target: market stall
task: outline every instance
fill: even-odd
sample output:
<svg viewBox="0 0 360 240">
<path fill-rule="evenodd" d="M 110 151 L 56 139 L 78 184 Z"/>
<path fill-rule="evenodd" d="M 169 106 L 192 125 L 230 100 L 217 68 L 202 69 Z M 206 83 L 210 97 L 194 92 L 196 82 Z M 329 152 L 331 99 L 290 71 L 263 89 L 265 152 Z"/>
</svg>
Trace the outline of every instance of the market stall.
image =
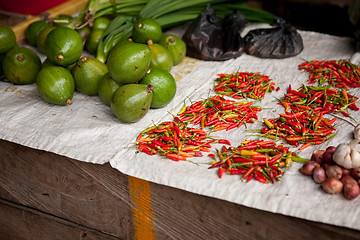
<svg viewBox="0 0 360 240">
<path fill-rule="evenodd" d="M 0 132 L 1 172 L 0 205 L 2 214 L 0 231 L 10 238 L 29 235 L 23 239 L 45 239 L 49 237 L 63 239 L 77 236 L 81 239 L 227 239 L 305 239 L 317 234 L 317 239 L 358 239 L 360 227 L 358 219 L 360 211 L 357 207 L 360 199 L 347 200 L 340 194 L 327 194 L 310 178 L 298 172 L 304 162 L 293 162 L 275 184 L 265 184 L 258 181 L 244 181 L 240 175 L 223 174 L 220 179 L 218 169 L 208 169 L 213 159 L 207 154 L 216 154 L 224 145 L 215 142 L 203 156 L 188 158 L 189 161 L 173 161 L 161 155 L 147 155 L 136 148 L 136 140 L 140 132 L 147 128 L 165 121 L 172 121 L 184 106 L 214 95 L 214 81 L 219 75 L 240 72 L 258 73 L 268 76 L 275 84 L 275 89 L 266 93 L 261 100 L 250 100 L 262 110 L 257 113 L 258 121 L 249 122 L 233 129 L 210 132 L 213 139 L 227 139 L 232 146 L 240 146 L 244 141 L 262 138 L 254 131 L 264 127 L 263 119 L 272 119 L 284 112 L 284 107 L 277 102 L 287 93 L 289 86 L 295 90 L 308 83 L 309 73 L 298 68 L 303 61 L 352 59 L 354 64 L 360 63 L 360 59 L 354 51 L 354 40 L 349 37 L 341 37 L 307 31 L 298 31 L 301 36 L 304 48 L 299 55 L 281 59 L 261 58 L 244 53 L 238 57 L 223 61 L 205 61 L 187 57 L 170 71 L 176 80 L 177 90 L 174 99 L 163 108 L 152 109 L 141 119 L 134 123 L 124 123 L 115 117 L 110 108 L 95 96 L 89 96 L 76 92 L 69 106 L 59 106 L 48 104 L 41 99 L 35 85 L 15 85 L 4 79 L 0 82 Z M 351 141 L 354 125 L 359 121 L 358 112 L 349 110 L 352 119 L 337 115 L 335 136 L 319 145 L 312 144 L 300 151 L 299 146 L 286 145 L 301 158 L 310 159 L 313 151 Z M 243 35 L 253 29 L 270 28 L 268 24 L 253 23 L 246 26 Z M 184 33 L 184 27 L 177 27 L 168 32 L 180 36 Z M 360 97 L 359 88 L 351 88 L 349 94 Z"/>
</svg>

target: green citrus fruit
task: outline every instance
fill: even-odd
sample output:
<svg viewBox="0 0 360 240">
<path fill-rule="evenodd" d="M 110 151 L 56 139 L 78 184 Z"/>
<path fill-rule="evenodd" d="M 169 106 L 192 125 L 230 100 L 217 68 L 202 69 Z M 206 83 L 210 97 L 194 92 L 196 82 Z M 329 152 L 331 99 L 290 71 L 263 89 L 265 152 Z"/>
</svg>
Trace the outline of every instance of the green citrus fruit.
<svg viewBox="0 0 360 240">
<path fill-rule="evenodd" d="M 65 14 L 60 14 L 56 16 L 55 16 L 52 23 L 53 23 L 53 26 L 60 27 L 70 27 L 70 24 L 72 24 L 73 17 L 69 15 Z"/>
<path fill-rule="evenodd" d="M 15 47 L 7 52 L 3 61 L 3 68 L 4 74 L 8 80 L 15 84 L 30 84 L 36 82 L 36 77 L 41 67 L 41 61 L 39 56 L 35 52 L 28 48 L 24 47 Z"/>
<path fill-rule="evenodd" d="M 148 40 L 153 40 L 151 41 L 155 43 L 159 41 L 162 35 L 162 31 L 161 27 L 156 20 L 155 20 L 151 18 L 143 18 L 145 19 L 140 19 L 134 23 L 132 33 L 132 37 L 135 42 L 140 43 L 147 43 Z"/>
<path fill-rule="evenodd" d="M 53 104 L 62 105 L 72 104 L 71 100 L 72 100 L 74 93 L 75 89 L 75 85 L 73 77 L 70 72 L 66 69 L 62 67 L 58 66 L 47 66 L 49 67 L 42 68 L 39 72 L 37 76 L 36 82 L 37 88 L 42 99 L 49 103 Z"/>
<path fill-rule="evenodd" d="M 15 34 L 12 29 L 4 25 L 0 24 L 0 54 L 8 52 L 11 49 L 15 46 L 16 46 L 16 38 Z"/>
<path fill-rule="evenodd" d="M 115 81 L 111 78 L 109 73 L 107 73 L 99 80 L 98 85 L 98 95 L 101 100 L 107 105 L 110 106 L 111 99 L 113 94 L 122 84 L 120 84 Z"/>
<path fill-rule="evenodd" d="M 25 34 L 26 41 L 31 45 L 37 47 L 37 37 L 40 32 L 46 27 L 50 25 L 43 20 L 37 20 L 39 21 L 32 22 L 27 28 Z"/>
<path fill-rule="evenodd" d="M 83 49 L 82 41 L 78 33 L 74 30 L 70 28 L 64 27 L 58 27 L 50 32 L 47 37 L 45 43 L 45 53 L 48 58 L 57 65 L 64 66 L 70 65 L 78 60 L 81 56 Z"/>
<path fill-rule="evenodd" d="M 151 53 L 150 49 L 146 44 L 136 43 L 129 44 L 125 44 L 117 47 L 111 50 L 108 57 L 107 64 L 111 77 L 116 81 L 123 84 L 128 83 L 135 83 L 141 80 L 145 75 L 150 65 Z"/>
<path fill-rule="evenodd" d="M 152 99 L 153 94 L 151 90 L 151 86 L 143 85 L 145 84 L 127 84 L 119 87 L 114 93 L 112 97 L 110 105 L 113 112 L 117 118 L 124 122 L 132 123 L 138 121 L 146 115 L 151 105 Z"/>
<path fill-rule="evenodd" d="M 51 26 L 49 25 L 42 29 L 38 34 L 36 40 L 36 45 L 39 50 L 41 53 L 45 53 L 46 46 L 45 48 L 45 42 L 49 33 L 55 29 L 57 27 Z"/>
<path fill-rule="evenodd" d="M 106 64 L 97 59 L 93 57 L 81 57 L 72 69 L 72 73 L 75 81 L 75 86 L 76 90 L 85 94 L 91 96 L 97 95 L 98 91 L 98 82 L 108 71 Z"/>
<path fill-rule="evenodd" d="M 184 41 L 182 39 L 175 35 L 171 34 L 163 34 L 160 40 L 159 44 L 168 50 L 173 60 L 173 65 L 177 65 L 178 64 L 185 58 L 186 54 L 186 45 Z"/>
<path fill-rule="evenodd" d="M 158 68 L 168 72 L 172 69 L 173 63 L 172 58 L 170 54 L 165 48 L 158 44 L 154 43 L 155 44 L 149 44 L 149 47 L 151 51 L 152 57 L 151 55 L 150 67 L 154 68 Z"/>
<path fill-rule="evenodd" d="M 153 68 L 151 68 L 145 76 L 139 83 L 147 85 L 152 85 L 153 87 L 152 91 L 153 93 L 153 97 L 151 105 L 151 108 L 160 108 L 165 106 L 171 102 L 175 96 L 176 92 L 176 82 L 173 76 L 168 72 L 161 69 Z"/>
</svg>

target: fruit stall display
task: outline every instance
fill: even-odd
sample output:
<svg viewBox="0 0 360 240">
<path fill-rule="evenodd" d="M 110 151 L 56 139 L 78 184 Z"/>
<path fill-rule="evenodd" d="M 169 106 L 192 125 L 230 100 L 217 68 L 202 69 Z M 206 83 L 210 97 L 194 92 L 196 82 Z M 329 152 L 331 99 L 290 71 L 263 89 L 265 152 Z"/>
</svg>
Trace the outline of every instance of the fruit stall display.
<svg viewBox="0 0 360 240">
<path fill-rule="evenodd" d="M 279 83 L 280 74 L 276 76 L 248 70 L 242 65 L 235 70 L 224 67 L 209 79 L 201 79 L 198 86 L 187 86 L 176 82 L 173 71 L 191 57 L 195 61 L 203 60 L 215 64 L 240 58 L 243 54 L 255 59 L 280 61 L 289 58 L 297 58 L 305 48 L 301 34 L 287 22 L 263 11 L 250 8 L 243 4 L 229 4 L 225 1 L 162 1 L 161 6 L 159 1 L 121 1 L 110 5 L 106 0 L 90 0 L 77 16 L 59 15 L 47 21 L 37 20 L 28 25 L 26 31 L 26 45 L 17 45 L 15 35 L 11 28 L 0 24 L 0 51 L 1 71 L 5 82 L 18 86 L 36 86 L 36 95 L 48 109 L 71 109 L 78 104 L 74 96 L 83 95 L 99 102 L 106 118 L 126 128 L 133 125 L 137 135 L 123 147 L 128 152 L 154 162 L 168 160 L 173 164 L 190 164 L 204 166 L 221 180 L 232 177 L 245 184 L 260 183 L 259 189 L 280 184 L 288 179 L 287 174 L 296 162 L 298 178 L 310 175 L 325 193 L 343 193 L 342 201 L 351 200 L 357 201 L 360 190 L 358 131 L 356 119 L 358 93 L 354 92 L 360 85 L 360 67 L 348 60 L 342 59 L 330 60 L 302 59 L 295 68 L 300 73 L 309 75 L 304 85 Z M 333 141 L 339 131 L 339 125 L 355 126 L 354 140 L 347 144 Z M 239 35 L 249 22 L 269 23 L 274 21 L 274 26 L 252 29 L 243 38 Z M 167 31 L 192 21 L 182 37 Z M 226 29 L 229 25 L 237 27 L 233 35 Z M 207 92 L 207 96 L 194 94 L 199 89 Z M 242 141 L 234 145 L 239 130 Z M 210 30 L 204 32 L 201 26 L 211 26 Z M 327 144 L 331 144 L 324 150 L 317 149 Z M 200 84 L 211 82 L 211 88 Z M 209 14 L 213 17 L 211 23 L 207 22 Z M 276 94 L 276 101 L 268 100 Z M 296 81 L 286 75 L 287 80 Z M 105 120 L 102 126 L 108 126 Z M 232 181 L 232 187 L 238 181 Z"/>
</svg>

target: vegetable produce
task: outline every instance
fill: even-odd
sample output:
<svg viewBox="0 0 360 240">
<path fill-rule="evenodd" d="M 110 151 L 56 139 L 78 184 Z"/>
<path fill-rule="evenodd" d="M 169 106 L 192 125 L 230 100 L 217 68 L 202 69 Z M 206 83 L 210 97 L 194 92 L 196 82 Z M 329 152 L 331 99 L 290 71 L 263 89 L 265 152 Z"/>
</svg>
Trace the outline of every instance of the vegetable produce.
<svg viewBox="0 0 360 240">
<path fill-rule="evenodd" d="M 254 123 L 254 120 L 257 120 L 258 116 L 257 117 L 258 112 L 262 111 L 261 107 L 256 106 L 252 106 L 254 102 L 249 101 L 245 101 L 237 102 L 233 100 L 228 100 L 223 97 L 219 95 L 214 95 L 216 96 L 211 96 L 204 100 L 200 100 L 191 104 L 190 106 L 184 106 L 178 113 L 179 118 L 183 121 L 196 125 L 200 124 L 200 128 L 209 128 L 213 131 L 229 130 L 240 127 L 245 124 L 250 123 Z"/>
<path fill-rule="evenodd" d="M 151 108 L 161 108 L 165 106 L 171 102 L 175 96 L 176 92 L 176 83 L 174 77 L 168 72 L 161 69 L 155 68 L 150 68 L 146 75 L 144 77 L 139 83 L 140 83 L 153 86 L 152 93 L 153 91 L 153 100 L 152 98 Z"/>
<path fill-rule="evenodd" d="M 141 80 L 145 75 L 150 65 L 151 56 L 151 52 L 149 48 L 146 44 L 136 43 L 126 44 L 115 48 L 110 52 L 107 64 L 108 69 L 112 78 L 119 83 L 123 84 L 128 83 L 135 83 Z"/>
<path fill-rule="evenodd" d="M 32 22 L 27 28 L 25 34 L 26 41 L 31 45 L 36 47 L 37 45 L 37 37 L 40 32 L 46 27 L 50 25 L 43 20 L 37 20 L 39 21 Z"/>
<path fill-rule="evenodd" d="M 245 50 L 248 54 L 256 56 L 262 58 L 285 58 L 295 56 L 299 54 L 303 49 L 303 43 L 301 35 L 297 31 L 296 29 L 284 20 L 278 17 L 273 23 L 278 26 L 274 28 L 255 29 L 248 32 L 244 38 L 245 44 Z"/>
<path fill-rule="evenodd" d="M 31 84 L 36 81 L 36 77 L 41 67 L 41 62 L 40 58 L 34 51 L 29 48 L 23 47 L 19 47 L 15 46 L 11 50 L 7 52 L 3 60 L 3 70 L 4 74 L 8 80 L 15 84 Z"/>
<path fill-rule="evenodd" d="M 360 140 L 359 138 L 355 138 L 355 139 L 348 143 L 342 143 L 337 146 L 335 152 L 334 150 L 333 158 L 334 162 L 335 162 L 341 166 L 348 169 L 360 167 Z M 354 136 L 358 137 L 358 130 L 359 126 L 358 126 L 354 129 L 356 129 Z"/>
<path fill-rule="evenodd" d="M 162 34 L 162 30 L 161 26 L 157 23 L 157 21 L 151 18 L 144 18 L 142 19 L 136 20 L 132 29 L 132 37 L 135 42 L 139 43 L 143 43 L 145 44 L 150 40 L 154 43 L 156 43 L 160 41 Z"/>
<path fill-rule="evenodd" d="M 114 93 L 112 97 L 110 105 L 113 112 L 117 118 L 124 122 L 129 123 L 136 122 L 143 118 L 146 114 L 150 108 L 151 102 L 152 102 L 153 94 L 152 90 L 153 86 L 149 85 L 141 84 L 126 84 L 119 87 Z"/>
<path fill-rule="evenodd" d="M 42 68 L 39 72 L 36 79 L 36 85 L 40 95 L 43 100 L 48 103 L 60 105 L 71 105 L 73 96 L 75 89 L 75 85 L 73 77 L 70 72 L 66 69 L 62 67 L 58 66 L 47 66 L 49 67 Z"/>
<path fill-rule="evenodd" d="M 172 69 L 173 63 L 170 53 L 163 47 L 160 45 L 156 43 L 152 43 L 151 40 L 148 44 L 149 50 L 150 48 L 151 54 L 150 67 L 152 68 L 156 68 L 161 69 L 168 72 Z"/>
<path fill-rule="evenodd" d="M 339 193 L 343 190 L 343 186 L 342 182 L 338 179 L 333 177 L 327 177 L 322 183 L 322 189 L 327 193 L 331 194 L 335 194 Z"/>
<path fill-rule="evenodd" d="M 46 38 L 45 43 L 45 53 L 48 59 L 55 63 L 56 65 L 65 66 L 72 64 L 77 61 L 81 57 L 83 50 L 83 46 L 82 41 L 78 33 L 74 30 L 70 28 L 64 27 L 58 27 L 51 31 Z"/>
<path fill-rule="evenodd" d="M 122 84 L 120 84 L 115 81 L 111 78 L 109 73 L 107 73 L 102 77 L 101 77 L 98 83 L 98 95 L 101 100 L 107 105 L 110 106 L 111 99 L 113 94 Z"/>
<path fill-rule="evenodd" d="M 2 24 L 0 24 L 0 54 L 6 53 L 7 52 L 15 46 L 16 46 L 16 37 L 14 31 L 10 28 Z"/>
<path fill-rule="evenodd" d="M 77 62 L 73 68 L 72 72 L 75 82 L 75 89 L 78 91 L 90 96 L 98 95 L 98 85 L 99 81 L 108 71 L 106 64 L 95 58 L 87 56 L 82 56 Z"/>
<path fill-rule="evenodd" d="M 186 54 L 186 45 L 184 41 L 182 39 L 175 35 L 171 34 L 163 34 L 159 42 L 159 44 L 165 48 L 169 53 L 172 59 L 173 65 L 177 65 L 185 58 Z"/>
<path fill-rule="evenodd" d="M 36 38 L 36 45 L 40 52 L 44 54 L 45 54 L 46 49 L 45 44 L 46 39 L 49 33 L 55 29 L 57 27 L 50 25 L 42 29 L 38 34 Z"/>
<path fill-rule="evenodd" d="M 345 198 L 350 200 L 356 198 L 360 193 L 359 183 L 355 179 L 358 175 L 358 169 L 347 169 L 333 161 L 335 153 L 337 148 L 333 146 L 329 146 L 324 150 L 318 150 L 314 151 L 311 158 L 312 160 L 306 163 L 300 168 L 300 172 L 305 175 L 313 177 L 314 182 L 321 184 L 323 190 L 327 193 L 333 194 L 342 193 Z M 350 174 L 350 173 L 354 174 L 355 178 Z M 326 153 L 327 157 L 323 157 Z"/>
</svg>

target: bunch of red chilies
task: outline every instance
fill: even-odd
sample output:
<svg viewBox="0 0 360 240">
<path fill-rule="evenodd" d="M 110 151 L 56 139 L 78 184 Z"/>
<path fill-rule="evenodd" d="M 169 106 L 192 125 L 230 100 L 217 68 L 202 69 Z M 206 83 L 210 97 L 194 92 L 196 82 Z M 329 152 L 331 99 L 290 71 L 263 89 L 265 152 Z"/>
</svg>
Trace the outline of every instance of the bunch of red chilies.
<svg viewBox="0 0 360 240">
<path fill-rule="evenodd" d="M 311 84 L 317 83 L 321 85 L 327 83 L 337 88 L 344 88 L 348 90 L 350 86 L 354 88 L 360 87 L 360 69 L 358 65 L 353 64 L 348 60 L 340 59 L 342 60 L 335 60 L 321 61 L 317 60 L 309 61 L 304 62 L 299 65 L 299 70 L 304 70 L 310 72 L 310 75 L 308 79 L 308 83 Z"/>
<path fill-rule="evenodd" d="M 276 119 L 264 119 L 265 128 L 261 129 L 261 134 L 266 137 L 272 139 L 282 138 L 288 143 L 297 147 L 299 144 L 303 144 L 299 149 L 301 150 L 313 144 L 320 144 L 336 135 L 333 131 L 335 130 L 334 124 L 337 118 L 329 119 L 324 117 L 325 114 L 334 113 L 340 113 L 346 117 L 351 115 L 344 110 L 350 109 L 356 111 L 360 110 L 355 103 L 358 98 L 347 93 L 344 88 L 359 86 L 354 84 L 338 84 L 344 81 L 345 76 L 359 83 L 359 72 L 358 67 L 345 60 L 331 61 L 315 61 L 305 62 L 299 65 L 299 69 L 304 69 L 311 72 L 308 82 L 314 83 L 314 79 L 318 81 L 321 79 L 312 75 L 316 73 L 322 74 L 321 82 L 317 83 L 321 86 L 314 86 L 304 85 L 300 88 L 296 90 L 292 89 L 290 84 L 286 94 L 278 102 L 285 107 L 285 114 L 280 114 Z M 339 87 L 338 89 L 330 88 L 333 86 Z M 343 74 L 345 70 L 348 75 Z"/>
<path fill-rule="evenodd" d="M 207 133 L 202 129 L 188 127 L 186 123 L 182 122 L 179 118 L 175 117 L 173 121 L 166 121 L 156 125 L 147 128 L 140 133 L 137 138 L 137 149 L 150 155 L 159 154 L 175 161 L 179 161 L 181 160 L 186 161 L 190 157 L 199 157 L 203 156 L 202 152 L 210 152 L 211 143 L 230 144 L 229 140 L 223 139 L 209 139 Z"/>
<path fill-rule="evenodd" d="M 266 93 L 275 90 L 274 84 L 268 76 L 257 73 L 243 72 L 237 72 L 232 74 L 226 74 L 222 73 L 217 75 L 219 76 L 215 81 L 216 85 L 214 86 L 214 90 L 217 94 L 224 95 L 232 97 L 236 99 L 249 98 L 260 100 L 264 98 Z"/>
<path fill-rule="evenodd" d="M 237 102 L 233 100 L 227 100 L 223 97 L 216 95 L 203 100 L 198 101 L 188 106 L 184 106 L 178 114 L 179 118 L 184 122 L 187 122 L 196 125 L 200 124 L 201 129 L 205 128 L 209 128 L 213 131 L 228 130 L 235 128 L 240 127 L 244 124 L 249 123 L 253 123 L 254 119 L 258 120 L 257 113 L 263 110 L 260 107 L 252 106 L 253 102 L 247 101 Z"/>
<path fill-rule="evenodd" d="M 226 173 L 232 175 L 242 175 L 241 177 L 244 181 L 248 182 L 254 179 L 265 184 L 270 183 L 275 183 L 275 181 L 279 181 L 287 169 L 293 161 L 307 161 L 307 159 L 303 159 L 299 157 L 282 144 L 277 144 L 273 141 L 255 140 L 250 140 L 248 141 L 244 141 L 239 147 L 229 147 L 223 146 L 222 151 L 216 149 L 219 160 L 213 162 L 209 169 L 218 168 L 218 173 L 220 178 Z"/>
</svg>

